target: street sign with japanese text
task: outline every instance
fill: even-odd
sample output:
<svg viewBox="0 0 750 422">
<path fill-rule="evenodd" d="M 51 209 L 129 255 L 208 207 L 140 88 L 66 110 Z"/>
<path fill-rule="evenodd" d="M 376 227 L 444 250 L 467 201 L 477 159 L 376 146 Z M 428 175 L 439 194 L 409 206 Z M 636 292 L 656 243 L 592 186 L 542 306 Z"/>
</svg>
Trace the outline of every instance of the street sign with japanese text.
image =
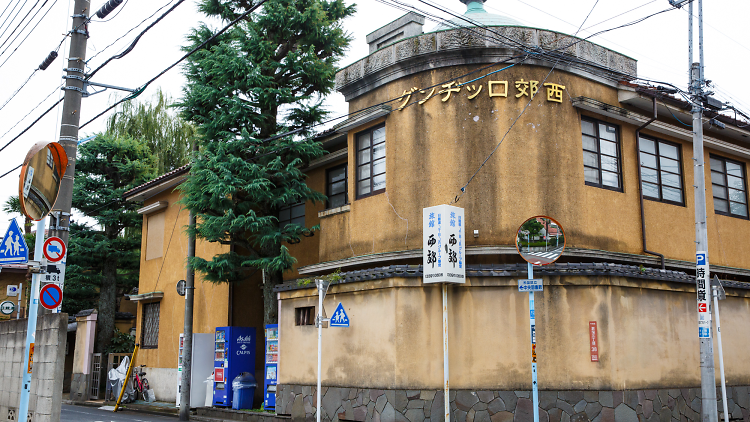
<svg viewBox="0 0 750 422">
<path fill-rule="evenodd" d="M 464 231 L 465 225 L 464 212 L 462 208 L 446 205 L 439 205 L 423 209 L 423 283 L 465 283 L 465 242 Z"/>
<path fill-rule="evenodd" d="M 523 292 L 538 291 L 543 291 L 543 279 L 518 279 L 518 287 L 519 291 Z"/>
<path fill-rule="evenodd" d="M 709 270 L 707 263 L 707 253 L 703 251 L 696 252 L 696 279 L 697 299 L 699 334 L 699 338 L 711 339 L 711 318 L 708 289 L 710 277 Z"/>
<path fill-rule="evenodd" d="M 0 314 L 5 315 L 11 315 L 15 310 L 15 304 L 11 301 L 5 301 L 1 303 L 0 304 Z"/>
</svg>

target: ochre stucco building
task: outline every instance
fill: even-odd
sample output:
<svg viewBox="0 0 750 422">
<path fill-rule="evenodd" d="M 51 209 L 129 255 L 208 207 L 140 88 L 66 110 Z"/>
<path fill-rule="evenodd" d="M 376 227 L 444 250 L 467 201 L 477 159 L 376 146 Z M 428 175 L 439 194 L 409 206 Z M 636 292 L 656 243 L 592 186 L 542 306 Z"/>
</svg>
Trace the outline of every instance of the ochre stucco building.
<svg viewBox="0 0 750 422">
<path fill-rule="evenodd" d="M 299 263 L 278 289 L 280 350 L 276 412 L 300 420 L 314 420 L 317 332 L 310 317 L 318 311 L 315 285 L 297 281 L 342 270 L 342 280 L 330 288 L 324 305 L 329 314 L 340 301 L 351 319 L 351 327 L 323 331 L 323 420 L 435 422 L 444 419 L 441 288 L 422 281 L 422 209 L 449 202 L 465 209 L 466 283 L 449 287 L 451 418 L 460 422 L 529 420 L 532 411 L 528 296 L 518 292 L 517 279 L 526 277 L 526 267 L 514 247 L 517 228 L 530 216 L 551 215 L 564 228 L 567 247 L 559 262 L 535 270 L 546 286 L 536 299 L 536 328 L 541 417 L 545 422 L 694 421 L 700 420 L 700 380 L 696 304 L 692 140 L 688 105 L 668 90 L 637 83 L 637 61 L 593 43 L 553 31 L 526 27 L 510 19 L 485 13 L 480 2 L 468 0 L 467 21 L 458 18 L 430 32 L 422 32 L 423 17 L 410 13 L 369 35 L 370 55 L 337 72 L 336 85 L 350 106 L 351 117 L 318 137 L 330 153 L 307 166 L 308 185 L 330 196 L 328 203 L 291 205 L 280 214 L 280 221 L 321 226 L 320 232 L 289 248 Z M 750 223 L 747 206 L 747 167 L 750 160 L 750 133 L 744 122 L 707 113 L 704 125 L 710 269 L 723 280 L 728 298 L 720 303 L 731 417 L 747 421 L 750 410 L 750 367 L 744 361 L 750 345 Z M 130 192 L 127 197 L 145 202 L 137 336 L 155 328 L 143 322 L 145 305 L 159 303 L 158 347 L 142 351 L 141 361 L 166 378 L 176 376 L 178 336 L 182 329 L 183 303 L 173 286 L 185 274 L 187 212 L 175 202 L 188 168 L 179 169 Z M 234 286 L 196 284 L 195 332 L 211 332 L 220 325 L 254 326 L 262 333 L 260 278 Z M 598 324 L 598 361 L 591 361 L 590 322 Z M 198 243 L 198 254 L 211 257 L 220 247 Z M 262 371 L 262 349 L 259 344 L 257 371 Z"/>
</svg>

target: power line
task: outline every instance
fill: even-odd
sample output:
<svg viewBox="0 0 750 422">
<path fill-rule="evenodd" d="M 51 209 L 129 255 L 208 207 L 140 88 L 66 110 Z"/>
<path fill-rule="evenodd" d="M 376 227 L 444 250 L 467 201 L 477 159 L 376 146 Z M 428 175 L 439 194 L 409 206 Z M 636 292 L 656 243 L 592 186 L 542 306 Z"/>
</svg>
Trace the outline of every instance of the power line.
<svg viewBox="0 0 750 422">
<path fill-rule="evenodd" d="M 10 15 L 12 15 L 16 8 L 21 2 L 21 0 L 17 0 L 16 4 L 9 14 L 0 26 L 0 27 L 4 26 L 6 22 L 8 22 L 8 26 L 4 29 L 2 33 L 0 33 L 0 38 L 2 38 L 7 30 L 12 24 L 15 19 L 18 15 L 19 14 L 21 10 L 21 8 L 11 20 Z"/>
<path fill-rule="evenodd" d="M 4 150 L 8 146 L 19 138 L 25 133 L 47 114 L 59 105 L 63 100 L 62 98 L 56 102 L 36 119 L 32 123 L 16 136 L 8 142 L 1 148 L 0 147 L 0 152 Z"/>
<path fill-rule="evenodd" d="M 23 39 L 15 48 L 5 60 L 0 64 L 0 68 L 6 63 L 33 32 L 36 28 L 44 19 L 54 6 L 57 0 L 54 0 L 53 2 L 44 14 L 40 19 L 34 26 L 26 35 Z M 7 49 L 0 53 L 0 58 L 7 50 Z M 45 7 L 43 3 L 42 8 Z M 47 2 L 45 0 L 45 5 Z M 21 34 L 19 31 L 19 36 Z M 41 11 L 41 8 L 38 10 Z M 36 14 L 33 16 L 36 17 Z"/>
<path fill-rule="evenodd" d="M 144 19 L 139 23 L 124 34 L 102 49 L 93 55 L 86 61 L 87 63 L 97 56 L 105 51 L 109 48 L 113 46 L 115 43 L 123 38 L 133 31 L 166 7 L 176 0 L 170 0 L 168 3 L 158 9 L 148 17 Z"/>
<path fill-rule="evenodd" d="M 143 35 L 147 32 L 168 15 L 176 8 L 186 0 L 178 0 L 176 4 L 175 4 L 147 27 L 140 33 L 135 38 L 127 48 L 122 52 L 109 58 L 95 69 L 87 75 L 87 80 L 94 76 L 97 72 L 108 64 L 113 60 L 119 59 L 130 53 L 139 41 Z M 254 7 L 252 10 L 256 9 Z M 265 2 L 266 0 L 262 1 Z"/>
<path fill-rule="evenodd" d="M 201 49 L 205 46 L 237 23 L 245 18 L 251 13 L 264 4 L 267 0 L 261 0 L 248 10 L 228 24 L 223 28 L 187 53 L 175 62 L 163 70 L 158 74 L 152 78 L 139 88 L 137 89 L 135 93 L 118 101 L 82 125 L 79 126 L 80 129 L 97 119 L 120 104 L 131 99 L 136 97 L 142 93 L 150 84 L 190 56 Z M 180 0 L 169 10 L 171 11 L 185 0 Z"/>
<path fill-rule="evenodd" d="M 0 178 L 2 178 L 17 170 L 22 167 L 22 165 L 18 165 L 18 166 L 7 172 L 2 175 L 0 175 Z"/>
<path fill-rule="evenodd" d="M 33 10 L 34 10 L 41 0 L 37 0 L 37 1 L 26 14 L 16 26 L 13 30 L 8 36 L 8 38 L 0 44 L 0 48 L 2 48 L 5 44 L 11 37 L 26 19 Z M 26 23 L 26 24 L 19 34 L 27 27 L 31 20 L 30 21 Z M 44 4 L 46 4 L 48 0 L 45 0 L 45 3 L 43 3 L 39 10 L 44 7 Z M 1 54 L 0 52 L 0 56 L 4 53 L 4 51 L 7 51 L 7 47 Z M 18 35 L 11 42 L 11 43 L 17 39 Z M 10 45 L 10 43 L 8 47 L 9 49 Z M 34 16 L 36 16 L 36 12 L 35 14 Z M 33 21 L 33 16 L 32 18 Z"/>
</svg>

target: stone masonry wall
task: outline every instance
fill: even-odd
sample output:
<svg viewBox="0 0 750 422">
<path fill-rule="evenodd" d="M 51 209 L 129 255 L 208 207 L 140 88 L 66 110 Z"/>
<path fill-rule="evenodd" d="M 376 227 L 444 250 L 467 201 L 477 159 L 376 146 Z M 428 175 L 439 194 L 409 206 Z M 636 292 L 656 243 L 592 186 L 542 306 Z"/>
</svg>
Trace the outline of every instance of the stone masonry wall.
<svg viewBox="0 0 750 422">
<path fill-rule="evenodd" d="M 701 422 L 700 388 L 611 391 L 539 391 L 540 422 Z M 366 422 L 444 422 L 444 404 L 442 391 L 430 390 L 384 390 L 353 388 L 323 387 L 321 420 L 325 422 L 351 421 Z M 450 392 L 451 422 L 533 422 L 533 406 L 530 391 L 477 391 L 459 390 Z M 293 421 L 316 421 L 316 386 L 280 385 L 277 390 L 277 414 L 290 415 Z M 750 422 L 750 387 L 727 387 L 729 422 Z M 720 399 L 718 404 L 720 420 L 723 420 L 723 406 Z M 717 397 L 722 398 L 718 388 Z"/>
<path fill-rule="evenodd" d="M 33 372 L 30 390 L 28 422 L 55 422 L 60 420 L 67 328 L 67 314 L 48 314 L 38 317 L 35 346 L 33 360 Z M 0 422 L 18 420 L 17 414 L 19 405 L 24 361 L 27 319 L 0 321 Z"/>
</svg>

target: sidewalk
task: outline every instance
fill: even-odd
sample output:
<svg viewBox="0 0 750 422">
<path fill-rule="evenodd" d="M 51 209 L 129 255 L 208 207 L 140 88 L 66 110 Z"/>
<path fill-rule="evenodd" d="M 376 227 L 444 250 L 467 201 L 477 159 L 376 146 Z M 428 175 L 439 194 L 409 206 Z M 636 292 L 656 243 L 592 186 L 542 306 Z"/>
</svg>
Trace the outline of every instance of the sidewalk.
<svg viewBox="0 0 750 422">
<path fill-rule="evenodd" d="M 179 408 L 175 407 L 175 403 L 165 402 L 154 402 L 150 403 L 143 401 L 135 401 L 134 403 L 130 403 L 119 406 L 119 409 L 128 410 L 161 416 L 172 416 L 177 417 L 179 414 Z M 106 402 L 103 400 L 94 400 L 82 402 L 74 402 L 70 400 L 63 400 L 62 403 L 69 405 L 77 405 L 91 407 L 98 407 L 109 406 L 114 407 L 114 401 Z"/>
</svg>

